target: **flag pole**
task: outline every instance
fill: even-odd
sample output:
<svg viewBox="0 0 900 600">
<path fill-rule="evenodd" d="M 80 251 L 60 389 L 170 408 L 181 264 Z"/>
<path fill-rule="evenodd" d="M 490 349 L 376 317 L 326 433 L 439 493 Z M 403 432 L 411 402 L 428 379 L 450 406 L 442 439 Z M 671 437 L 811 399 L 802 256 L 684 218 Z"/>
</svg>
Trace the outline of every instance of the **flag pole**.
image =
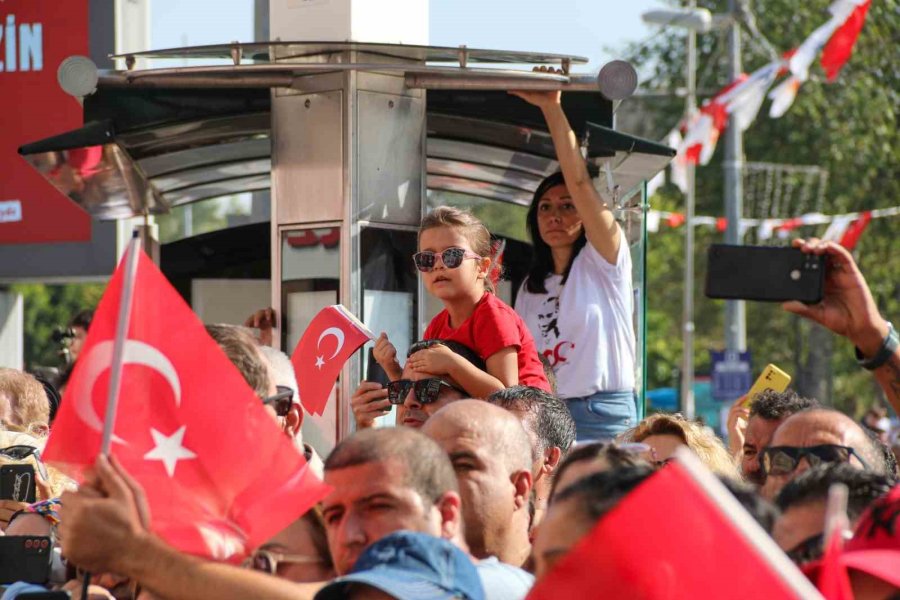
<svg viewBox="0 0 900 600">
<path fill-rule="evenodd" d="M 111 448 L 111 442 L 115 423 L 121 383 L 121 376 L 125 344 L 130 323 L 133 293 L 139 257 L 141 250 L 141 241 L 136 230 L 126 249 L 124 280 L 120 300 L 116 331 L 114 341 L 109 388 L 102 435 L 101 450 L 102 455 L 109 455 Z"/>
</svg>

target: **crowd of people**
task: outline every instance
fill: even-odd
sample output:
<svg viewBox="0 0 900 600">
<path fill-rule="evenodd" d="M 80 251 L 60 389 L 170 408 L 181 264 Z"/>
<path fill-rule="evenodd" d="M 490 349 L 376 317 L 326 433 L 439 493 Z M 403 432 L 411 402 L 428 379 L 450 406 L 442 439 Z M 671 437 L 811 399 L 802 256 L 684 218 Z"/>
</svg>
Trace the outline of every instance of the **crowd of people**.
<svg viewBox="0 0 900 600">
<path fill-rule="evenodd" d="M 37 471 L 37 501 L 0 500 L 0 532 L 7 536 L 48 536 L 58 547 L 47 582 L 82 598 L 86 580 L 90 598 L 280 598 L 521 599 L 582 541 L 599 522 L 686 448 L 718 478 L 790 559 L 815 581 L 827 546 L 826 514 L 830 493 L 838 483 L 847 488 L 848 539 L 841 557 L 857 598 L 888 599 L 900 595 L 900 474 L 886 414 L 874 412 L 860 423 L 829 406 L 829 398 L 811 399 L 772 390 L 733 403 L 726 442 L 705 426 L 676 414 L 653 414 L 639 421 L 635 394 L 630 255 L 621 229 L 592 181 L 556 93 L 517 93 L 543 111 L 562 169 L 539 186 L 527 218 L 536 256 L 513 309 L 491 292 L 491 234 L 472 214 L 444 206 L 424 217 L 414 262 L 428 291 L 445 306 L 403 358 L 383 333 L 372 354 L 390 378 L 390 384 L 362 381 L 349 401 L 356 428 L 323 457 L 303 440 L 296 374 L 288 357 L 270 347 L 273 315 L 266 310 L 247 321 L 263 332 L 236 325 L 209 325 L 207 330 L 287 437 L 331 489 L 321 502 L 249 554 L 242 566 L 208 560 L 179 551 L 155 535 L 143 487 L 114 457 L 102 454 L 79 485 L 40 459 L 60 399 L 52 387 L 19 370 L 0 369 L 0 463 L 32 463 Z M 787 303 L 785 309 L 814 320 L 856 346 L 862 368 L 870 369 L 895 412 L 900 408 L 900 352 L 893 327 L 880 314 L 850 253 L 834 243 L 797 239 L 796 248 L 828 257 L 825 299 L 814 305 Z M 46 587 L 19 581 L 2 594 L 9 599 Z M 396 427 L 376 427 L 376 419 L 396 408 Z M 709 597 L 728 597 L 728 591 L 709 590 Z"/>
</svg>

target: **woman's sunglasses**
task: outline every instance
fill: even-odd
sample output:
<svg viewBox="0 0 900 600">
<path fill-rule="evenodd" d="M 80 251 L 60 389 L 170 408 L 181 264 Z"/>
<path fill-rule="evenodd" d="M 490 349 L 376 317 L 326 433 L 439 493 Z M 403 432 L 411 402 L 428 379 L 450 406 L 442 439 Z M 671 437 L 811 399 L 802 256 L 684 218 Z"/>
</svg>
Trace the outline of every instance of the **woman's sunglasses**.
<svg viewBox="0 0 900 600">
<path fill-rule="evenodd" d="M 457 391 L 464 395 L 467 394 L 463 390 L 444 381 L 439 378 L 427 378 L 415 381 L 404 379 L 392 381 L 387 384 L 388 398 L 391 404 L 398 405 L 403 404 L 410 392 L 410 389 L 414 391 L 417 401 L 421 404 L 431 404 L 438 400 L 442 387 L 446 387 Z"/>
<path fill-rule="evenodd" d="M 761 468 L 766 475 L 787 475 L 793 472 L 804 457 L 812 468 L 824 463 L 844 463 L 849 462 L 850 458 L 855 456 L 866 470 L 870 467 L 865 461 L 853 448 L 839 445 L 826 444 L 809 447 L 777 446 L 764 449 L 762 453 Z"/>
<path fill-rule="evenodd" d="M 0 448 L 0 455 L 14 461 L 23 461 L 30 456 L 34 456 L 38 471 L 42 478 L 47 481 L 49 477 L 41 457 L 40 451 L 35 447 L 27 445 L 16 445 L 4 448 Z"/>
<path fill-rule="evenodd" d="M 293 391 L 290 387 L 278 385 L 276 388 L 279 392 L 274 395 L 263 399 L 263 405 L 272 405 L 278 417 L 283 417 L 287 416 L 291 409 L 293 402 Z"/>
<path fill-rule="evenodd" d="M 451 247 L 446 249 L 439 253 L 431 251 L 422 251 L 413 255 L 413 260 L 418 270 L 422 272 L 429 272 L 433 270 L 439 256 L 443 265 L 449 269 L 454 269 L 459 267 L 464 259 L 481 259 L 481 256 L 463 248 L 455 247 Z"/>
</svg>

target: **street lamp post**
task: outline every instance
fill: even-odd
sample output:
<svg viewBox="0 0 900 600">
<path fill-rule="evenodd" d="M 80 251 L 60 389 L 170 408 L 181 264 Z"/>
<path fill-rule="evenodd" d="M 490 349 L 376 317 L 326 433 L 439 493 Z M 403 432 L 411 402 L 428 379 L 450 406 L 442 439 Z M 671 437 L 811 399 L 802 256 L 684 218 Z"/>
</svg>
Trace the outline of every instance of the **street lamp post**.
<svg viewBox="0 0 900 600">
<path fill-rule="evenodd" d="M 689 162 L 686 166 L 687 189 L 685 195 L 685 259 L 684 272 L 682 334 L 683 348 L 681 370 L 680 399 L 680 407 L 686 418 L 691 419 L 695 417 L 693 342 L 694 340 L 694 223 L 695 201 L 695 165 Z M 708 10 L 696 8 L 696 0 L 688 0 L 686 8 L 670 10 L 651 11 L 642 15 L 643 21 L 654 24 L 678 26 L 687 29 L 687 55 L 685 76 L 687 85 L 685 113 L 688 123 L 696 110 L 696 35 L 698 31 L 708 31 L 714 19 Z"/>
</svg>

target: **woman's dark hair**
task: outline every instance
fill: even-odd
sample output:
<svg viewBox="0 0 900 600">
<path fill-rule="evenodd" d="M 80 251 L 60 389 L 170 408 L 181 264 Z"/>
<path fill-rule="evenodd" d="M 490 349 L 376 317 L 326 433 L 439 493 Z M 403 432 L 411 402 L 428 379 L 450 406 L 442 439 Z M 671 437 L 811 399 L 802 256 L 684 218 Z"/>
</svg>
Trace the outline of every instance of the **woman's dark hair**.
<svg viewBox="0 0 900 600">
<path fill-rule="evenodd" d="M 565 181 L 561 172 L 556 172 L 546 177 L 537 188 L 527 214 L 526 223 L 533 246 L 533 255 L 526 282 L 526 288 L 528 292 L 538 294 L 546 293 L 545 278 L 554 272 L 554 265 L 550 248 L 541 238 L 538 223 L 538 206 L 541 199 L 550 189 L 558 185 L 565 185 Z M 585 232 L 583 228 L 573 245 L 573 252 L 563 273 L 562 283 L 566 282 L 573 262 L 576 256 L 587 243 Z"/>
</svg>

